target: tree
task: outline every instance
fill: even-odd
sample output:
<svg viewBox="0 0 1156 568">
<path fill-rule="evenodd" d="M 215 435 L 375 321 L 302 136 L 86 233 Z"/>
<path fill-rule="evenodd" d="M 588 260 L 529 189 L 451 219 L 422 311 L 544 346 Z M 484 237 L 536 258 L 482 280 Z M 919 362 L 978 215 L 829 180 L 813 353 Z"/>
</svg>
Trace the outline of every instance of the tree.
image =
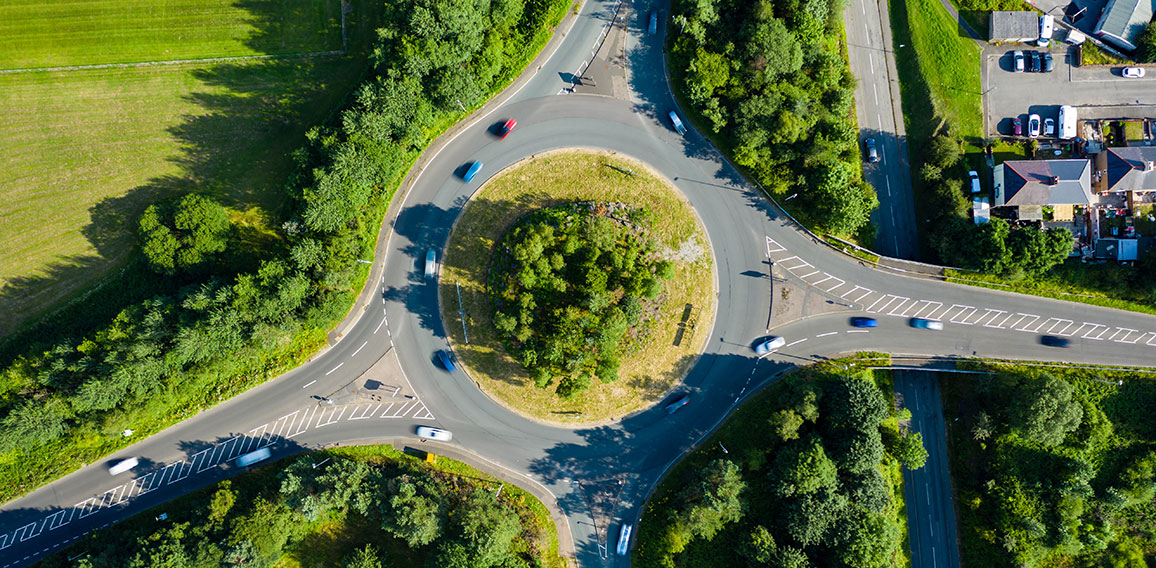
<svg viewBox="0 0 1156 568">
<path fill-rule="evenodd" d="M 442 532 L 442 517 L 437 503 L 429 497 L 418 494 L 416 485 L 404 481 L 398 486 L 397 494 L 391 497 L 383 508 L 383 527 L 393 535 L 406 541 L 411 548 L 427 545 L 436 540 Z"/>
<path fill-rule="evenodd" d="M 775 459 L 773 490 L 780 496 L 788 496 L 812 493 L 824 488 L 835 487 L 838 482 L 838 474 L 836 465 L 827 455 L 818 436 L 811 435 L 804 439 L 793 443 L 781 449 Z"/>
<path fill-rule="evenodd" d="M 710 99 L 716 90 L 725 86 L 729 80 L 729 64 L 724 54 L 714 53 L 700 47 L 688 68 L 688 89 L 693 100 L 701 104 Z"/>
<path fill-rule="evenodd" d="M 342 568 L 383 568 L 378 551 L 373 545 L 367 545 L 347 557 Z"/>
<path fill-rule="evenodd" d="M 954 139 L 944 134 L 938 134 L 932 138 L 928 144 L 926 152 L 926 163 L 935 166 L 942 170 L 949 168 L 957 163 L 960 157 L 960 150 L 959 143 Z"/>
<path fill-rule="evenodd" d="M 992 437 L 994 430 L 994 425 L 990 415 L 981 410 L 977 415 L 971 430 L 973 437 L 976 441 L 982 441 Z"/>
<path fill-rule="evenodd" d="M 877 467 L 861 473 L 849 475 L 845 484 L 851 503 L 856 507 L 872 513 L 882 513 L 891 503 L 891 490 L 886 479 Z"/>
<path fill-rule="evenodd" d="M 853 568 L 873 568 L 889 565 L 893 551 L 898 549 L 900 529 L 891 516 L 859 511 L 851 514 L 848 521 L 839 525 L 841 544 L 836 548 L 837 554 L 843 565 Z"/>
<path fill-rule="evenodd" d="M 707 464 L 698 475 L 696 480 L 689 484 L 683 492 L 681 501 L 687 504 L 677 516 L 680 523 L 696 536 L 709 540 L 726 524 L 737 521 L 744 514 L 744 504 L 740 497 L 746 486 L 742 479 L 739 466 L 729 460 L 717 459 Z"/>
<path fill-rule="evenodd" d="M 825 389 L 824 402 L 828 409 L 829 428 L 833 426 L 842 429 L 860 430 L 875 429 L 888 413 L 887 403 L 878 387 L 867 379 L 860 377 L 840 377 L 834 381 Z"/>
<path fill-rule="evenodd" d="M 745 45 L 744 55 L 755 70 L 761 70 L 769 81 L 781 75 L 795 73 L 803 66 L 802 50 L 797 39 L 780 19 L 771 17 L 754 22 L 750 39 Z"/>
<path fill-rule="evenodd" d="M 906 469 L 920 469 L 924 465 L 929 454 L 923 445 L 921 433 L 915 431 L 899 438 L 893 454 L 897 461 Z"/>
<path fill-rule="evenodd" d="M 518 516 L 508 508 L 497 501 L 492 493 L 476 488 L 473 493 L 455 510 L 455 535 L 444 542 L 438 553 L 438 566 L 470 568 L 487 568 L 500 565 L 511 557 L 511 542 L 519 535 L 522 529 Z"/>
<path fill-rule="evenodd" d="M 139 220 L 139 236 L 142 249 L 154 271 L 171 275 L 179 271 L 197 271 L 203 269 L 216 255 L 226 249 L 230 233 L 230 223 L 224 207 L 210 198 L 197 194 L 188 194 L 173 207 L 155 204 L 149 206 Z"/>
<path fill-rule="evenodd" d="M 787 441 L 799 438 L 798 431 L 804 422 L 803 418 L 796 412 L 790 409 L 776 411 L 768 420 L 772 434 L 781 441 Z"/>
<path fill-rule="evenodd" d="M 1037 380 L 1027 380 L 1017 389 L 1016 396 L 1009 401 L 1008 420 L 1011 427 L 1020 436 L 1040 443 L 1046 446 L 1054 446 L 1060 444 L 1066 435 L 1080 426 L 1083 415 L 1083 408 L 1074 396 L 1074 388 L 1066 381 L 1045 373 Z"/>
<path fill-rule="evenodd" d="M 1156 22 L 1150 22 L 1137 37 L 1136 43 L 1137 47 L 1136 54 L 1137 61 L 1145 63 L 1151 63 L 1156 62 Z"/>
<path fill-rule="evenodd" d="M 884 456 L 884 450 L 880 434 L 877 428 L 870 428 L 862 430 L 854 430 L 848 429 L 842 432 L 829 443 L 832 447 L 832 454 L 835 462 L 841 470 L 848 472 L 861 473 L 877 468 Z"/>
</svg>

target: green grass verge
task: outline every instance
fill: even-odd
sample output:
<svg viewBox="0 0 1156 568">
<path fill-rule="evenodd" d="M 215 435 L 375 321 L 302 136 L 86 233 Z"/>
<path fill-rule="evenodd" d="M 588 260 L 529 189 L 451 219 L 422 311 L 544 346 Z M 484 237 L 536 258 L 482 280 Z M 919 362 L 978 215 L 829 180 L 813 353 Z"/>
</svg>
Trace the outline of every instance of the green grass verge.
<svg viewBox="0 0 1156 568">
<path fill-rule="evenodd" d="M 156 0 L 145 2 L 126 0 L 47 0 L 8 0 L 0 5 L 0 69 L 13 69 L 292 53 L 338 50 L 342 48 L 341 5 L 340 0 L 275 0 L 238 2 L 234 0 Z"/>
<path fill-rule="evenodd" d="M 1071 259 L 1054 268 L 1042 279 L 1027 279 L 1012 283 L 999 276 L 948 269 L 946 273 L 947 281 L 989 288 L 1131 311 L 1156 315 L 1156 291 L 1149 287 L 1132 285 L 1135 268 L 1113 264 L 1085 265 Z"/>
<path fill-rule="evenodd" d="M 1079 65 L 1083 66 L 1088 65 L 1114 65 L 1131 64 L 1131 61 L 1111 54 L 1088 41 L 1082 44 L 1078 47 L 1078 57 Z"/>
</svg>

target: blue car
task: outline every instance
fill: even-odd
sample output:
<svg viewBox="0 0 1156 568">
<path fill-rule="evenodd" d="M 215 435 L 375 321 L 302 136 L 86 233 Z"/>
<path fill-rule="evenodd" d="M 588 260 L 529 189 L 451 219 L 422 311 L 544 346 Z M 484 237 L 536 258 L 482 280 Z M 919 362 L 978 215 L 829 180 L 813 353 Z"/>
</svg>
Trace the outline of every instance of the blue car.
<svg viewBox="0 0 1156 568">
<path fill-rule="evenodd" d="M 666 406 L 665 410 L 668 415 L 676 412 L 688 403 L 690 399 L 690 394 L 685 394 L 680 397 Z"/>
<path fill-rule="evenodd" d="M 449 352 L 444 350 L 437 352 L 437 356 L 442 365 L 447 371 L 452 373 L 455 369 L 455 367 Z"/>
<path fill-rule="evenodd" d="M 471 182 L 480 171 L 483 165 L 482 161 L 474 161 L 469 167 L 463 175 L 463 179 L 466 183 Z"/>
<path fill-rule="evenodd" d="M 850 320 L 851 326 L 858 328 L 873 328 L 877 327 L 877 320 L 873 318 L 865 317 L 852 317 Z"/>
</svg>

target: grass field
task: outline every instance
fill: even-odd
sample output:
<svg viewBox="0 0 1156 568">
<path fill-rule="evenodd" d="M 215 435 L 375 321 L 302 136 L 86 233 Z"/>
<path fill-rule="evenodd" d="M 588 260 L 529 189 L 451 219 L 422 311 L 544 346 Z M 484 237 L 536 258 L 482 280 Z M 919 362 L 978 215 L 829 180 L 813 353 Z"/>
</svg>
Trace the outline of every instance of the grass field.
<svg viewBox="0 0 1156 568">
<path fill-rule="evenodd" d="M 966 139 L 981 139 L 983 118 L 980 75 L 980 50 L 975 41 L 966 36 L 938 0 L 905 0 L 911 41 L 906 49 L 913 49 L 915 53 L 905 53 L 907 59 L 914 59 L 931 94 L 931 101 L 937 115 L 947 120 L 954 135 Z M 924 115 L 916 120 L 927 120 Z"/>
<path fill-rule="evenodd" d="M 7 0 L 0 4 L 0 69 L 11 69 L 307 52 L 337 50 L 342 48 L 340 0 L 152 0 L 144 2 L 128 0 Z"/>
<path fill-rule="evenodd" d="M 470 201 L 456 225 L 447 248 L 440 278 L 440 301 L 443 321 L 457 355 L 483 390 L 508 407 L 533 418 L 558 423 L 593 422 L 619 417 L 650 405 L 681 380 L 700 351 L 713 322 L 715 307 L 714 267 L 705 233 L 686 200 L 643 164 L 612 154 L 577 151 L 561 151 L 526 160 L 493 179 Z M 538 389 L 522 367 L 505 352 L 493 329 L 488 298 L 484 286 L 492 249 L 512 222 L 531 210 L 569 202 L 586 200 L 613 201 L 644 207 L 654 213 L 650 236 L 658 242 L 658 251 L 697 251 L 694 261 L 675 261 L 675 278 L 664 285 L 665 302 L 650 325 L 648 338 L 623 354 L 619 380 L 610 384 L 593 381 L 591 388 L 570 401 L 559 399 L 552 387 Z M 697 308 L 697 333 L 685 335 L 678 346 L 673 345 L 687 303 Z M 464 342 L 455 284 L 460 284 L 470 344 Z M 575 180 L 573 172 L 593 172 Z M 629 168 L 636 176 L 622 173 Z"/>
</svg>

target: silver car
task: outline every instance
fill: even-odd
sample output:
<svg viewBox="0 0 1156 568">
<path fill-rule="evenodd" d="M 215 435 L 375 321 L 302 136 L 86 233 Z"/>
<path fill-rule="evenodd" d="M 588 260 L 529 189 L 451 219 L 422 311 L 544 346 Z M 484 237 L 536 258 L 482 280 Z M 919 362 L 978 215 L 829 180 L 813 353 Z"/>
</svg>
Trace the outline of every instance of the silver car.
<svg viewBox="0 0 1156 568">
<path fill-rule="evenodd" d="M 755 350 L 758 355 L 764 355 L 775 349 L 785 346 L 785 338 L 781 337 L 772 337 L 767 340 L 757 345 Z"/>
<path fill-rule="evenodd" d="M 416 430 L 417 435 L 422 438 L 448 442 L 452 439 L 452 434 L 450 431 L 432 427 L 424 426 L 419 426 Z"/>
</svg>

